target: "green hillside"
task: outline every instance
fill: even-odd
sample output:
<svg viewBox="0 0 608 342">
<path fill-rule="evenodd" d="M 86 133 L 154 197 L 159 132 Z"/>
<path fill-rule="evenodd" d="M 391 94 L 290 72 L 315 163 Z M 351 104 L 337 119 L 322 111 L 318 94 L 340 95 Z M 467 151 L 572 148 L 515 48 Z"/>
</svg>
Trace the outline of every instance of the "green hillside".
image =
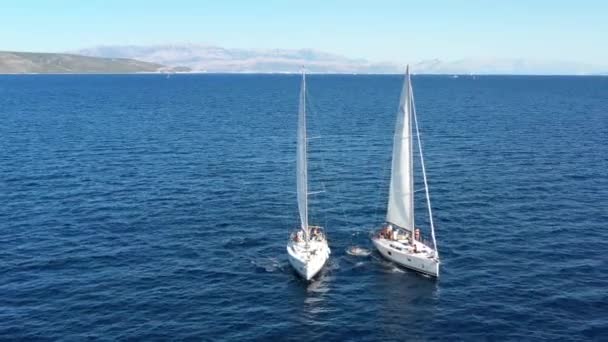
<svg viewBox="0 0 608 342">
<path fill-rule="evenodd" d="M 6 74 L 27 73 L 122 73 L 153 72 L 170 69 L 158 64 L 123 58 L 106 58 L 90 57 L 71 54 L 55 53 L 41 53 L 0 51 L 0 73 Z"/>
</svg>

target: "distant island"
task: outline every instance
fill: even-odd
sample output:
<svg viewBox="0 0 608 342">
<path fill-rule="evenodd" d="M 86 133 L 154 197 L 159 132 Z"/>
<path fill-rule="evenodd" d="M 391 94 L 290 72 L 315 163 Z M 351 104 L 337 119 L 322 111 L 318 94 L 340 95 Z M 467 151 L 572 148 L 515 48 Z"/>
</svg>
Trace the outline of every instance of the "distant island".
<svg viewBox="0 0 608 342">
<path fill-rule="evenodd" d="M 45 53 L 23 52 L 0 51 L 0 74 L 49 73 L 128 73 L 151 72 L 170 72 L 189 71 L 189 68 L 169 67 L 157 63 L 147 62 L 126 58 L 107 58 L 86 56 L 74 54 L 60 53 Z"/>
<path fill-rule="evenodd" d="M 364 59 L 357 59 L 310 49 L 233 49 L 207 45 L 187 44 L 135 46 L 129 45 L 101 46 L 62 53 L 45 53 L 0 51 L 0 74 L 47 73 L 146 73 L 169 72 L 228 73 L 299 73 L 302 67 L 311 73 L 366 74 L 402 74 L 407 60 L 402 63 L 388 62 L 375 62 Z M 415 74 L 476 75 L 606 75 L 605 67 L 573 62 L 499 58 L 466 58 L 452 61 L 433 59 L 410 62 L 410 69 Z"/>
<path fill-rule="evenodd" d="M 510 75 L 596 75 L 606 71 L 606 65 L 597 66 L 579 62 L 552 60 L 540 60 L 521 58 L 470 57 L 453 60 L 444 60 L 436 58 L 420 60 L 405 60 L 384 62 L 372 61 L 360 58 L 353 58 L 311 49 L 255 49 L 227 48 L 219 46 L 198 44 L 168 44 L 164 45 L 116 45 L 98 46 L 74 51 L 74 53 L 90 56 L 112 58 L 128 58 L 175 67 L 184 66 L 196 72 L 249 73 L 290 73 L 299 72 L 303 66 L 308 72 L 317 73 L 399 74 L 404 72 L 405 64 L 409 63 L 413 74 L 460 74 L 491 75 L 495 74 Z"/>
</svg>

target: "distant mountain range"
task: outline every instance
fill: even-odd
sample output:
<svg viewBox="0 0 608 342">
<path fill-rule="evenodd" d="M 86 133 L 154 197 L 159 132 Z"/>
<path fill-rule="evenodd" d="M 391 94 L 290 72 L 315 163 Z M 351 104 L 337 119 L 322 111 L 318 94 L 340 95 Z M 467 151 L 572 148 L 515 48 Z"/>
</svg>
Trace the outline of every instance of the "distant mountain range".
<svg viewBox="0 0 608 342">
<path fill-rule="evenodd" d="M 124 73 L 147 72 L 174 71 L 174 68 L 168 67 L 155 63 L 123 58 L 104 58 L 84 56 L 72 54 L 52 53 L 16 52 L 4 51 L 0 51 L 0 74 L 39 73 Z M 179 71 L 185 69 L 176 69 Z"/>
<path fill-rule="evenodd" d="M 571 62 L 557 61 L 541 61 L 522 59 L 470 58 L 447 62 L 436 59 L 423 61 L 414 65 L 415 70 L 425 70 L 421 73 L 436 74 L 482 74 L 531 75 L 588 75 L 599 74 L 603 68 L 587 64 Z"/>
<path fill-rule="evenodd" d="M 132 46 L 102 46 L 75 51 L 71 53 L 41 53 L 0 51 L 0 73 L 125 73 L 148 72 L 183 72 L 270 73 L 288 73 L 299 72 L 303 66 L 308 72 L 319 73 L 402 73 L 405 65 L 391 62 L 374 62 L 363 59 L 356 59 L 309 49 L 291 50 L 278 49 L 270 50 L 246 49 L 230 49 L 214 46 L 186 44 L 176 45 Z M 521 59 L 489 59 L 472 58 L 453 61 L 446 61 L 435 59 L 410 63 L 413 72 L 419 74 L 504 74 L 523 75 L 527 74 L 548 75 L 560 74 L 565 75 L 606 75 L 606 68 L 571 62 L 544 62 Z"/>
<path fill-rule="evenodd" d="M 75 51 L 75 53 L 90 56 L 115 58 L 120 57 L 129 58 L 172 66 L 185 66 L 200 72 L 235 72 L 286 73 L 298 72 L 304 66 L 308 72 L 323 73 L 350 73 L 354 72 L 367 73 L 392 73 L 399 72 L 400 68 L 395 64 L 387 63 L 375 63 L 360 59 L 354 59 L 309 49 L 291 50 L 276 49 L 272 50 L 244 49 L 230 49 L 214 46 L 185 44 L 181 45 L 133 46 L 102 46 Z"/>
<path fill-rule="evenodd" d="M 90 56 L 112 58 L 127 58 L 176 67 L 184 66 L 199 72 L 232 72 L 289 73 L 298 72 L 304 66 L 308 72 L 325 73 L 402 73 L 405 63 L 385 62 L 374 62 L 363 59 L 355 59 L 310 49 L 289 50 L 281 49 L 232 49 L 208 45 L 186 44 L 160 45 L 144 46 L 122 45 L 101 46 L 75 51 L 75 53 Z M 436 59 L 410 62 L 413 72 L 423 74 L 588 74 L 599 74 L 607 69 L 580 63 L 552 61 L 538 61 L 523 59 L 468 58 L 452 61 L 447 61 Z"/>
</svg>

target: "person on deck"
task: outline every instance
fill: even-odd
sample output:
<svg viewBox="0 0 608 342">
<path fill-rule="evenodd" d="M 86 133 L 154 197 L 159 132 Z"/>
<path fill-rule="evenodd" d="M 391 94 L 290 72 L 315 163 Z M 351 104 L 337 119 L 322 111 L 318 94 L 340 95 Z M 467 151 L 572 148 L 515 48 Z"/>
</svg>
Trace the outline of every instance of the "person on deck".
<svg viewBox="0 0 608 342">
<path fill-rule="evenodd" d="M 315 237 L 318 241 L 321 241 L 321 232 L 319 227 L 315 227 L 314 229 L 314 233 Z"/>
<path fill-rule="evenodd" d="M 390 239 L 389 240 L 393 238 L 393 228 L 391 224 L 390 223 L 387 225 L 386 232 L 386 239 Z"/>
</svg>

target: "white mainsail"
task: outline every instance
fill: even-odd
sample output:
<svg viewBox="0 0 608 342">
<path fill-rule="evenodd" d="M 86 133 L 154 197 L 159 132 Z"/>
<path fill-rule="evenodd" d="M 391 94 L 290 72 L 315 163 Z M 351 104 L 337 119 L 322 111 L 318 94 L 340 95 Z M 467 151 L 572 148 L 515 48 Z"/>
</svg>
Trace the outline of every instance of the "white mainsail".
<svg viewBox="0 0 608 342">
<path fill-rule="evenodd" d="M 436 243 L 428 185 L 422 152 L 422 147 L 417 119 L 411 80 L 408 67 L 406 71 L 397 117 L 395 130 L 388 205 L 386 221 L 408 231 L 408 234 L 396 234 L 388 227 L 384 227 L 372 237 L 372 241 L 382 256 L 400 265 L 434 277 L 438 277 L 440 261 Z M 413 137 L 416 134 L 420 163 L 424 184 L 433 246 L 423 239 L 421 234 L 414 233 L 414 216 Z"/>
<path fill-rule="evenodd" d="M 391 176 L 386 221 L 408 230 L 413 231 L 414 227 L 414 208 L 413 175 L 412 128 L 411 124 L 412 103 L 409 67 L 406 71 L 405 79 L 401 94 L 394 136 Z"/>
<path fill-rule="evenodd" d="M 299 114 L 297 136 L 297 195 L 299 212 L 302 230 L 305 232 L 305 239 L 309 240 L 308 225 L 308 205 L 307 197 L 308 193 L 307 174 L 307 149 L 306 126 L 306 101 L 305 88 L 306 86 L 304 73 L 303 72 L 299 102 Z"/>
</svg>

